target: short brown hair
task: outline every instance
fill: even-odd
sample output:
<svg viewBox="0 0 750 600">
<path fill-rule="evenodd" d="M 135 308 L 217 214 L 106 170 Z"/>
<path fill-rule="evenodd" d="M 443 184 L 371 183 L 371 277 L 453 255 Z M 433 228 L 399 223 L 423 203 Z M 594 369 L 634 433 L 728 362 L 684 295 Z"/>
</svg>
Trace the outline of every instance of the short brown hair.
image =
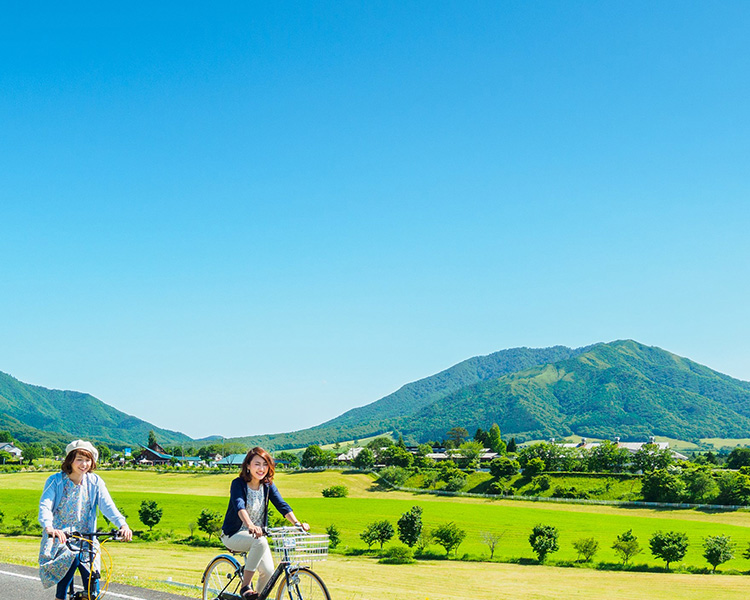
<svg viewBox="0 0 750 600">
<path fill-rule="evenodd" d="M 252 477 L 249 471 L 249 465 L 254 456 L 258 456 L 265 460 L 268 465 L 268 472 L 261 482 L 262 483 L 272 483 L 275 472 L 275 463 L 273 458 L 267 451 L 260 447 L 253 447 L 247 454 L 241 466 L 240 475 L 245 481 L 250 482 Z"/>
<path fill-rule="evenodd" d="M 79 453 L 89 458 L 92 462 L 91 466 L 90 471 L 94 471 L 96 468 L 96 461 L 93 456 L 89 451 L 81 449 L 76 450 L 68 453 L 62 463 L 61 468 L 62 471 L 69 475 L 72 473 L 72 464 Z"/>
</svg>

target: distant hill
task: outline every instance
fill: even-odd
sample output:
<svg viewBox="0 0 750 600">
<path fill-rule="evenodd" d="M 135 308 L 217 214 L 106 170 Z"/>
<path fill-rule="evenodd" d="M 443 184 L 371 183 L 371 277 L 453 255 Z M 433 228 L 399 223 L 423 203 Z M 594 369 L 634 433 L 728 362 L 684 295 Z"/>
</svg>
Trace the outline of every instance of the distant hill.
<svg viewBox="0 0 750 600">
<path fill-rule="evenodd" d="M 750 383 L 732 378 L 661 349 L 626 340 L 573 349 L 561 346 L 540 349 L 516 348 L 468 359 L 432 376 L 408 384 L 378 401 L 349 411 L 318 426 L 294 432 L 228 439 L 250 446 L 258 444 L 274 450 L 364 438 L 390 431 L 400 432 L 407 441 L 418 442 L 442 439 L 450 427 L 463 426 L 471 433 L 478 427 L 485 429 L 498 422 L 505 437 L 514 436 L 520 441 L 571 435 L 642 440 L 652 434 L 691 441 L 703 437 L 750 437 Z M 187 442 L 203 444 L 216 440 L 217 435 L 196 441 L 181 433 L 162 429 L 110 407 L 87 393 L 52 390 L 26 384 L 0 372 L 0 429 L 9 430 L 19 441 L 66 441 L 75 435 L 118 446 L 144 443 L 153 428 L 162 446 Z"/>
<path fill-rule="evenodd" d="M 443 439 L 447 430 L 454 426 L 463 426 L 472 433 L 478 427 L 487 429 L 497 421 L 505 437 L 514 435 L 519 441 L 571 435 L 642 440 L 653 434 L 688 440 L 704 437 L 750 437 L 750 383 L 731 378 L 704 366 L 661 349 L 626 340 L 573 349 L 560 346 L 542 349 L 517 348 L 469 359 L 435 375 L 404 386 L 392 394 L 363 407 L 353 409 L 334 419 L 315 427 L 290 433 L 242 438 L 235 440 L 280 449 L 361 438 L 389 431 L 398 431 L 409 441 L 420 442 Z"/>
<path fill-rule="evenodd" d="M 585 352 L 586 348 L 573 349 L 562 346 L 536 349 L 523 347 L 504 350 L 487 355 L 470 358 L 434 375 L 405 385 L 395 392 L 370 404 L 350 410 L 335 418 L 315 427 L 289 433 L 244 437 L 231 439 L 250 445 L 257 444 L 272 448 L 289 448 L 306 446 L 314 443 L 323 444 L 366 437 L 401 428 L 410 416 L 457 391 L 479 383 L 496 379 L 504 375 L 537 366 L 571 358 Z M 414 431 L 414 437 L 421 440 L 424 436 Z M 440 435 L 452 426 L 448 425 Z"/>
<path fill-rule="evenodd" d="M 701 365 L 658 348 L 645 346 L 633 341 L 619 341 L 594 345 L 576 356 L 463 388 L 436 401 L 394 424 L 404 435 L 420 439 L 440 438 L 446 430 L 446 424 L 460 424 L 472 432 L 477 427 L 487 428 L 496 421 L 504 433 L 524 439 L 536 439 L 574 434 L 603 438 L 642 439 L 654 435 L 690 440 L 705 437 L 746 437 L 750 431 L 750 383 L 734 379 Z"/>
<path fill-rule="evenodd" d="M 147 443 L 149 430 L 153 430 L 162 445 L 188 442 L 192 439 L 181 433 L 159 428 L 147 422 L 122 412 L 88 394 L 70 391 L 53 390 L 21 382 L 7 374 L 0 372 L 0 429 L 9 431 L 18 441 L 66 444 L 73 438 L 80 437 L 118 447 Z"/>
</svg>

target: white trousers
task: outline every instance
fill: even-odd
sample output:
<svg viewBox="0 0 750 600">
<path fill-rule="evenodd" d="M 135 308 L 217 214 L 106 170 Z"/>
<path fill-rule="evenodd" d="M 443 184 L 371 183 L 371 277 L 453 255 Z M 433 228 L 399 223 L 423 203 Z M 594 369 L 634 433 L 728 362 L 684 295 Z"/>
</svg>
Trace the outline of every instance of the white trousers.
<svg viewBox="0 0 750 600">
<path fill-rule="evenodd" d="M 274 571 L 274 566 L 271 551 L 266 536 L 258 538 L 251 535 L 247 529 L 243 527 L 236 533 L 230 537 L 222 534 L 221 540 L 228 549 L 235 552 L 246 552 L 245 565 L 245 571 L 258 571 L 258 581 L 255 589 L 259 592 L 262 591 L 265 585 L 270 578 Z"/>
</svg>

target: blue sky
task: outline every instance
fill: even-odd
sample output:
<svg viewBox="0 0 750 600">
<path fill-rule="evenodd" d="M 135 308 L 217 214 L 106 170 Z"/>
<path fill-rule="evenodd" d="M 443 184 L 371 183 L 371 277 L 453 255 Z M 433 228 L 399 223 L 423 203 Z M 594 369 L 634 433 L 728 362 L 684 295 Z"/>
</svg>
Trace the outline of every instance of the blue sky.
<svg viewBox="0 0 750 600">
<path fill-rule="evenodd" d="M 96 3 L 4 6 L 0 27 L 0 341 L 0 370 L 35 385 L 88 392 L 121 410 L 195 437 L 288 431 L 314 425 L 470 357 L 516 346 L 582 345 L 625 338 L 664 348 L 738 378 L 750 380 L 749 270 L 750 174 L 750 4 L 739 2 L 350 2 L 184 3 L 132 3 L 111 9 Z"/>
</svg>

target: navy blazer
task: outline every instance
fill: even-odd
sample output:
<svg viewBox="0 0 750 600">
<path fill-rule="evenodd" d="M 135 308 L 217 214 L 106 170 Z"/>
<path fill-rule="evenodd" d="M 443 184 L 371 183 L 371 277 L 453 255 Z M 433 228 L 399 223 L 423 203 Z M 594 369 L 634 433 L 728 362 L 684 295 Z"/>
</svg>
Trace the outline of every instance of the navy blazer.
<svg viewBox="0 0 750 600">
<path fill-rule="evenodd" d="M 222 532 L 227 536 L 232 536 L 240 530 L 243 524 L 238 514 L 241 509 L 247 510 L 247 482 L 241 477 L 237 477 L 232 482 L 230 488 L 230 498 L 222 528 Z M 284 501 L 277 488 L 273 483 L 262 483 L 264 491 L 264 502 L 263 529 L 266 529 L 268 522 L 268 505 L 270 500 L 279 512 L 283 515 L 292 512 L 292 508 Z"/>
</svg>

